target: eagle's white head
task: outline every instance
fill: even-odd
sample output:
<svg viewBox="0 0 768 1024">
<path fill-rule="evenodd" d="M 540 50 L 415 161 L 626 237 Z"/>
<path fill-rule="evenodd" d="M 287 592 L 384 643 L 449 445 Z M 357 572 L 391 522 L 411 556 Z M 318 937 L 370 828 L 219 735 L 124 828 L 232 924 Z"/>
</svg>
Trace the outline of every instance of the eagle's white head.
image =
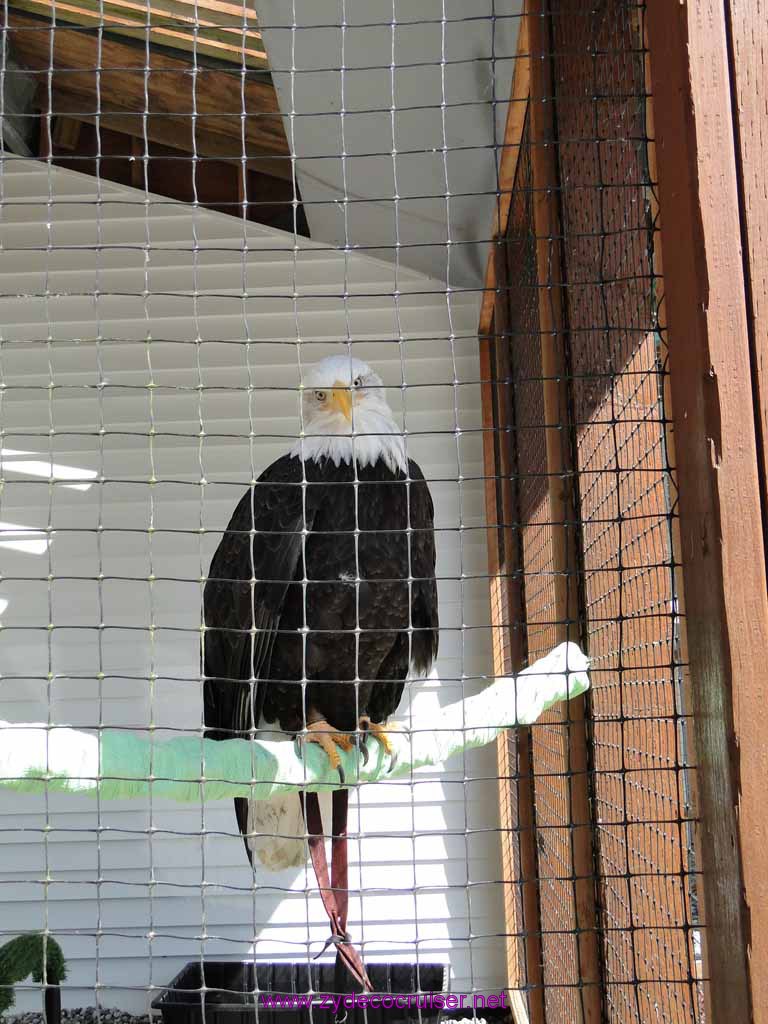
<svg viewBox="0 0 768 1024">
<path fill-rule="evenodd" d="M 301 435 L 291 450 L 293 456 L 317 461 L 326 456 L 338 466 L 342 461 L 350 463 L 354 455 L 359 466 L 374 465 L 379 458 L 393 471 L 400 470 L 406 473 L 407 461 L 403 436 L 387 403 L 382 380 L 366 363 L 346 355 L 336 355 L 324 359 L 305 372 L 302 384 L 302 426 Z"/>
</svg>

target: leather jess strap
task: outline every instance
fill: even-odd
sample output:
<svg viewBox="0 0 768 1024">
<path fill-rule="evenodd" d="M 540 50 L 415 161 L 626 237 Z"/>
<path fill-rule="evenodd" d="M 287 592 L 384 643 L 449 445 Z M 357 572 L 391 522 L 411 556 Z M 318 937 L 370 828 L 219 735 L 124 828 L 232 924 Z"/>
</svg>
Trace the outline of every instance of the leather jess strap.
<svg viewBox="0 0 768 1024">
<path fill-rule="evenodd" d="M 310 854 L 322 902 L 330 921 L 331 936 L 326 945 L 333 943 L 336 947 L 335 987 L 341 993 L 346 971 L 350 973 L 363 991 L 374 991 L 359 953 L 352 943 L 346 928 L 348 909 L 348 856 L 347 845 L 348 789 L 337 789 L 332 794 L 332 819 L 331 878 L 328 869 L 319 799 L 317 792 L 300 793 L 299 797 L 307 829 Z"/>
</svg>

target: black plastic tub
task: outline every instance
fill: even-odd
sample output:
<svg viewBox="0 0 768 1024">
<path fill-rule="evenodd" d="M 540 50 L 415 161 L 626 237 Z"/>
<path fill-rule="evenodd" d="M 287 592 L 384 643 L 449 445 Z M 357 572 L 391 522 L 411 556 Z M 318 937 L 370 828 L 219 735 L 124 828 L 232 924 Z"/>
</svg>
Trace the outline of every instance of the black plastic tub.
<svg viewBox="0 0 768 1024">
<path fill-rule="evenodd" d="M 346 1004 L 333 1005 L 329 998 L 338 991 L 334 988 L 335 964 L 224 962 L 190 962 L 152 1003 L 152 1009 L 161 1012 L 164 1024 L 255 1024 L 304 1024 L 310 1019 L 317 1024 L 329 1024 L 346 1016 L 346 1024 L 381 1024 L 398 1021 L 437 1024 L 442 1016 L 440 1006 L 430 1004 L 429 994 L 443 994 L 446 968 L 444 964 L 365 964 L 378 999 L 364 1006 L 351 1006 L 351 985 Z M 301 1005 L 292 1005 L 283 997 L 304 996 Z"/>
</svg>

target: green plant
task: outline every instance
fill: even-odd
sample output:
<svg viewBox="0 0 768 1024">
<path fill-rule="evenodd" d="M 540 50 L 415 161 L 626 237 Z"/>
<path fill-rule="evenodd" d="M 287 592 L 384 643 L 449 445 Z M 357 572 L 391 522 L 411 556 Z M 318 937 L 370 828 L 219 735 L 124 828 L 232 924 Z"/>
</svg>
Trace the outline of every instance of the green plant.
<svg viewBox="0 0 768 1024">
<path fill-rule="evenodd" d="M 66 978 L 66 963 L 60 946 L 52 937 L 39 933 L 29 933 L 18 937 L 8 942 L 0 948 L 0 1015 L 15 1004 L 13 985 L 31 975 L 35 982 L 51 985 L 58 984 Z"/>
</svg>

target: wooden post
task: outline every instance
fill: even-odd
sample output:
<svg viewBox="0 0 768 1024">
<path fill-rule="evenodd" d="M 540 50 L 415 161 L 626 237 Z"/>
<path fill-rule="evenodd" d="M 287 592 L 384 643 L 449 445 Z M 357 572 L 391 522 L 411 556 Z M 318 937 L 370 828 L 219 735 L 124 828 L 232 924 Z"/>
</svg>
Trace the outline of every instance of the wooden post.
<svg viewBox="0 0 768 1024">
<path fill-rule="evenodd" d="M 508 278 L 505 257 L 505 237 L 527 109 L 530 82 L 528 20 L 524 15 L 520 20 L 515 64 L 499 172 L 497 205 L 494 221 L 494 238 L 486 268 L 485 288 L 479 323 L 487 518 L 494 671 L 495 675 L 506 675 L 523 667 L 523 652 L 519 628 L 524 614 L 520 584 L 512 585 L 508 574 L 515 565 L 508 552 L 517 544 L 508 523 L 519 520 L 513 495 L 508 438 L 502 433 L 509 425 L 509 358 L 499 357 L 499 351 L 509 344 L 506 315 Z M 530 772 L 530 729 L 518 728 L 513 735 L 500 735 L 497 746 L 503 878 L 505 883 L 505 913 L 507 969 L 511 1011 L 516 1024 L 543 1024 L 545 1019 L 533 801 L 533 782 Z M 519 960 L 522 942 L 526 975 L 520 976 Z M 528 1003 L 519 988 L 528 987 Z M 503 560 L 500 555 L 502 545 L 508 556 Z M 520 900 L 516 898 L 515 886 L 520 886 Z M 517 806 L 517 818 L 512 815 L 512 807 Z"/>
<path fill-rule="evenodd" d="M 766 173 L 768 162 L 768 8 L 763 0 L 731 0 L 728 4 L 729 34 L 735 137 L 737 152 L 739 198 L 742 218 L 747 315 L 747 324 L 752 349 L 757 405 L 758 440 L 762 475 L 764 529 L 768 535 L 768 354 L 768 197 L 766 193 Z"/>
<path fill-rule="evenodd" d="M 534 798 L 530 756 L 530 728 L 517 728 L 515 738 L 503 734 L 496 743 L 500 784 L 500 819 L 503 830 L 504 879 L 507 884 L 505 901 L 508 977 L 511 992 L 518 991 L 510 1000 L 516 1024 L 543 1024 L 545 1019 L 541 946 L 541 925 L 538 903 L 538 875 L 534 828 Z M 500 511 L 502 523 L 494 539 L 495 553 L 492 559 L 496 573 L 496 641 L 494 645 L 494 665 L 496 675 L 510 674 L 523 668 L 525 653 L 522 630 L 525 612 L 522 581 L 519 575 L 523 570 L 520 537 L 521 524 L 516 479 L 518 475 L 512 448 L 519 442 L 516 433 L 510 438 L 501 432 L 497 457 L 494 435 L 489 436 L 493 459 L 493 504 L 488 520 L 493 522 Z M 508 295 L 510 275 L 506 260 L 506 244 L 501 240 L 494 248 L 495 280 L 501 287 L 497 294 L 493 321 L 496 339 L 484 365 L 488 370 L 490 386 L 496 388 L 496 400 L 487 406 L 496 431 L 514 427 L 513 401 L 510 382 Z M 525 969 L 522 977 L 518 967 L 521 943 Z M 520 991 L 523 987 L 528 989 L 528 1007 Z M 517 807 L 517 821 L 511 818 L 512 805 Z M 519 904 L 515 897 L 514 886 L 519 886 Z M 503 558 L 498 554 L 501 546 L 504 552 Z M 518 862 L 515 872 L 515 852 Z"/>
<path fill-rule="evenodd" d="M 531 0 L 529 7 L 529 30 L 531 65 L 531 136 L 541 338 L 548 477 L 559 640 L 582 642 L 577 572 L 580 562 L 579 543 L 575 525 L 576 505 L 573 488 L 574 470 L 571 446 L 564 322 L 562 303 L 563 269 L 561 263 L 554 122 L 552 118 L 553 92 L 551 69 L 552 45 L 547 3 Z M 599 1024 L 603 1019 L 595 872 L 592 838 L 592 820 L 589 793 L 587 732 L 584 696 L 561 705 L 562 723 L 563 761 L 569 768 L 571 845 L 581 1013 L 582 1024 Z"/>
<path fill-rule="evenodd" d="M 530 86 L 530 73 L 528 17 L 521 15 L 510 99 L 507 114 L 503 146 L 498 175 L 498 193 L 492 235 L 494 239 L 487 262 L 483 297 L 479 322 L 479 334 L 481 338 L 490 334 L 496 299 L 496 240 L 504 237 L 509 216 L 510 205 L 516 174 L 521 140 L 527 111 Z"/>
<path fill-rule="evenodd" d="M 766 690 L 765 653 L 768 648 L 768 605 L 758 449 L 756 435 L 747 293 L 743 262 L 739 175 L 732 105 L 733 66 L 726 9 L 737 4 L 702 0 L 695 4 L 649 0 L 647 18 L 655 117 L 672 395 L 680 502 L 680 526 L 696 746 L 703 881 L 711 1020 L 768 1022 L 768 849 L 764 795 L 768 769 L 768 694 Z"/>
<path fill-rule="evenodd" d="M 680 624 L 679 649 L 683 710 L 686 720 L 684 727 L 688 746 L 684 756 L 688 764 L 696 765 L 695 742 L 690 717 L 694 702 L 691 686 L 686 624 L 685 589 L 682 567 L 683 558 L 679 516 L 671 519 L 671 547 L 674 565 L 674 585 Z M 652 191 L 650 198 L 651 217 L 656 229 L 653 238 L 652 266 L 657 285 L 662 284 L 658 295 L 657 328 L 665 340 L 668 333 L 666 298 L 663 286 L 664 276 L 663 250 L 660 235 L 661 214 L 657 191 Z M 652 183 L 659 183 L 655 141 L 656 133 L 647 26 L 644 35 L 645 56 L 646 114 L 647 149 L 649 178 Z M 673 417 L 673 404 L 669 373 L 663 377 L 663 404 L 665 420 L 665 445 L 668 465 L 674 468 L 678 465 Z M 704 975 L 703 966 L 707 961 L 707 928 L 702 926 L 698 931 L 699 949 L 695 948 L 694 935 L 689 933 L 687 937 L 689 961 L 698 980 Z M 693 823 L 698 817 L 699 804 L 696 768 L 692 767 L 687 770 L 689 817 Z M 698 827 L 693 827 L 693 840 L 695 864 L 702 864 L 701 834 Z M 709 985 L 704 985 L 704 1020 L 709 1021 L 713 1019 L 709 996 Z M 690 828 L 690 823 L 680 821 L 680 851 L 686 850 L 686 837 L 683 830 Z M 688 886 L 684 895 L 687 920 L 691 921 L 691 890 Z M 703 901 L 698 899 L 698 925 L 705 925 Z"/>
</svg>

